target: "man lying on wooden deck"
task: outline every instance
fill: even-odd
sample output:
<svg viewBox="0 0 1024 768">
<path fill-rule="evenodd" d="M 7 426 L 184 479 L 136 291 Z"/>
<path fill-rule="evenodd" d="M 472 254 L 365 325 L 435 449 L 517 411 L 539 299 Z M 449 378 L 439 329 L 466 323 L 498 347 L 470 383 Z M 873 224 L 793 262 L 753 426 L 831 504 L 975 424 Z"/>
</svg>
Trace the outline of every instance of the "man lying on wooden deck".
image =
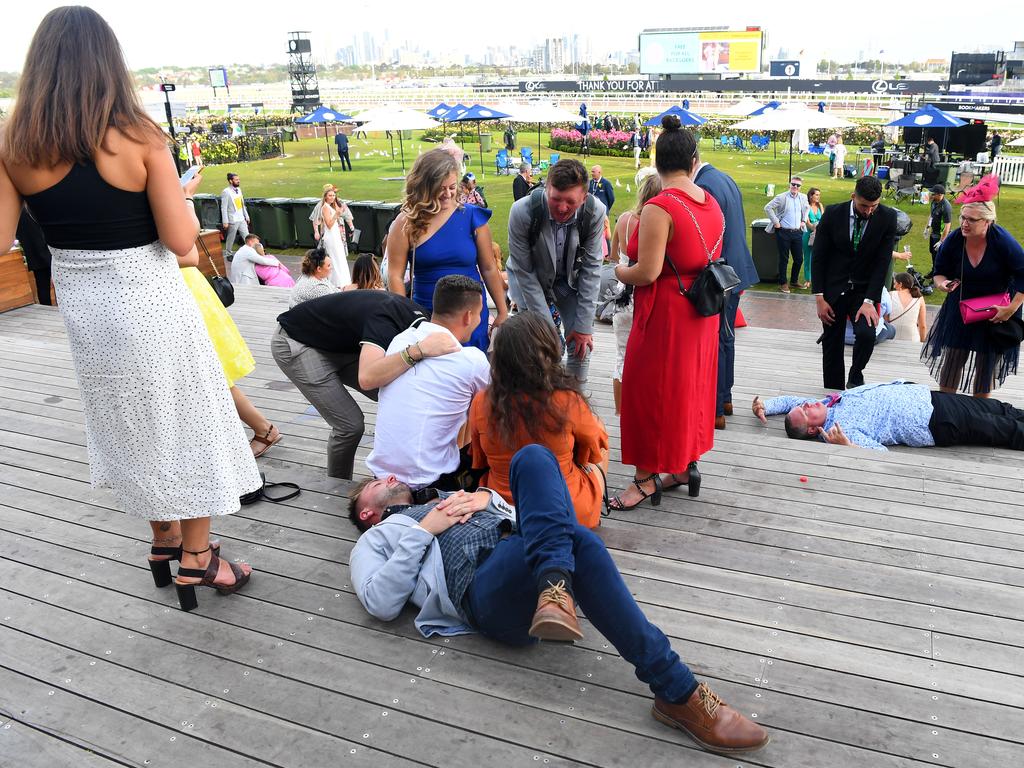
<svg viewBox="0 0 1024 768">
<path fill-rule="evenodd" d="M 782 396 L 763 401 L 755 395 L 751 408 L 762 423 L 767 424 L 767 416 L 786 413 L 786 433 L 792 439 L 809 439 L 817 437 L 831 444 L 854 445 L 884 451 L 887 445 L 905 445 L 913 447 L 966 445 L 979 445 L 1024 450 L 1024 411 L 998 400 L 930 390 L 927 386 L 897 380 L 889 383 L 861 385 L 822 399 Z"/>
<path fill-rule="evenodd" d="M 635 668 L 637 677 L 656 694 L 651 714 L 662 723 L 685 732 L 704 749 L 723 754 L 747 753 L 764 747 L 770 740 L 767 731 L 724 703 L 705 683 L 699 683 L 673 650 L 666 635 L 647 620 L 628 589 L 599 536 L 577 524 L 569 494 L 556 457 L 546 448 L 530 444 L 516 453 L 510 467 L 510 484 L 517 507 L 513 508 L 492 491 L 461 492 L 415 505 L 412 491 L 393 476 L 364 481 L 351 492 L 350 517 L 363 533 L 349 557 L 352 583 L 362 604 L 372 616 L 387 622 L 397 617 L 408 601 L 418 607 L 416 626 L 424 636 L 460 634 L 475 631 L 499 642 L 521 646 L 539 640 L 570 642 L 583 638 L 574 606 L 577 599 L 589 620 Z"/>
</svg>

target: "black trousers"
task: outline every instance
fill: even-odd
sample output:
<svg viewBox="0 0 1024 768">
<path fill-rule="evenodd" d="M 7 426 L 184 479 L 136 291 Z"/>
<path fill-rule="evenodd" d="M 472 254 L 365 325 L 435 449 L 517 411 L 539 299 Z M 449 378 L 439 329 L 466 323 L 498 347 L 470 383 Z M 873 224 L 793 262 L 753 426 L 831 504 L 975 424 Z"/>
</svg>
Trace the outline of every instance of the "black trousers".
<svg viewBox="0 0 1024 768">
<path fill-rule="evenodd" d="M 844 390 L 848 381 L 852 387 L 864 384 L 863 371 L 871 357 L 875 343 L 875 329 L 863 318 L 854 322 L 854 316 L 863 304 L 864 295 L 862 291 L 856 290 L 844 293 L 831 303 L 835 318 L 832 325 L 823 325 L 822 344 L 823 366 L 823 387 L 832 390 Z M 845 321 L 848 317 L 853 323 L 855 340 L 853 347 L 852 362 L 848 378 L 845 374 Z"/>
<path fill-rule="evenodd" d="M 792 255 L 792 269 L 790 283 L 799 284 L 799 274 L 803 261 L 802 231 L 796 230 L 780 229 L 775 230 L 776 243 L 778 252 L 779 275 L 778 279 L 779 285 L 787 284 L 786 275 L 789 256 Z"/>
<path fill-rule="evenodd" d="M 339 157 L 341 161 L 342 170 L 346 170 L 346 164 L 347 166 L 347 170 L 351 172 L 352 168 L 351 161 L 349 155 L 349 148 L 339 149 Z"/>
<path fill-rule="evenodd" d="M 931 392 L 933 414 L 929 422 L 929 427 L 937 446 L 974 445 L 1011 448 L 1015 450 L 1024 450 L 1024 411 L 998 400 L 987 398 L 976 398 L 966 395 L 953 393 Z"/>
<path fill-rule="evenodd" d="M 726 304 L 725 320 L 720 325 L 716 401 L 716 416 L 724 415 L 724 403 L 732 403 L 732 389 L 734 382 L 735 352 L 735 325 L 740 299 L 740 295 L 734 291 L 729 294 Z M 727 328 L 733 332 L 727 332 Z"/>
</svg>

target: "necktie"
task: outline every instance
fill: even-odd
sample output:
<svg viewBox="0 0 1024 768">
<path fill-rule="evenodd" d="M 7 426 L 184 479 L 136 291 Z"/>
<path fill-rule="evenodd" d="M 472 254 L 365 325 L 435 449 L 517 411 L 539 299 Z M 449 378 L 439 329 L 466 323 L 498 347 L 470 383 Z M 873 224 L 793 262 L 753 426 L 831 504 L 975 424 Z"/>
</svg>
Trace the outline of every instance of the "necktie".
<svg viewBox="0 0 1024 768">
<path fill-rule="evenodd" d="M 855 215 L 852 243 L 854 251 L 858 250 L 863 230 L 867 220 Z"/>
</svg>

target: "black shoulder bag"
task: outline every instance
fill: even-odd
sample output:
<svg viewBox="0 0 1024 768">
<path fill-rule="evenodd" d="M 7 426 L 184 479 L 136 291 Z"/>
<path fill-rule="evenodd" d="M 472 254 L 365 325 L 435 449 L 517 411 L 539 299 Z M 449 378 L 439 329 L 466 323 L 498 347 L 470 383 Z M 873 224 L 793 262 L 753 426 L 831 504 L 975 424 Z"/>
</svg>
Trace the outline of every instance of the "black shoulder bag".
<svg viewBox="0 0 1024 768">
<path fill-rule="evenodd" d="M 696 277 L 688 290 L 684 287 L 681 278 L 670 257 L 666 253 L 665 258 L 677 279 L 679 292 L 693 303 L 696 310 L 701 316 L 708 317 L 721 314 L 723 324 L 727 320 L 725 313 L 727 299 L 731 291 L 740 284 L 740 279 L 734 269 L 722 261 L 713 261 L 714 253 L 721 247 L 724 237 L 724 222 L 721 235 L 712 248 L 708 247 L 701 229 L 691 210 L 682 199 L 670 193 L 664 193 L 682 206 L 692 220 L 707 259 L 706 265 Z M 732 335 L 732 329 L 726 326 L 726 335 Z"/>
<path fill-rule="evenodd" d="M 235 300 L 233 286 L 229 280 L 220 274 L 215 262 L 201 237 L 198 237 L 197 242 L 205 253 L 216 276 L 207 278 L 218 297 L 226 308 L 231 306 Z"/>
</svg>

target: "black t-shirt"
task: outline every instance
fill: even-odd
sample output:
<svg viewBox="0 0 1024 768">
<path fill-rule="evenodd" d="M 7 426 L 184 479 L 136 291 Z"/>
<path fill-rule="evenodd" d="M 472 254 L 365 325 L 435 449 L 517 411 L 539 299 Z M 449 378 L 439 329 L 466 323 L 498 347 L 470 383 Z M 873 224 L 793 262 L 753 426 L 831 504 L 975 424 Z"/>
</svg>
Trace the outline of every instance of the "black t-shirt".
<svg viewBox="0 0 1024 768">
<path fill-rule="evenodd" d="M 277 320 L 289 337 L 305 345 L 329 352 L 358 353 L 363 342 L 373 344 L 385 350 L 396 335 L 428 316 L 424 309 L 404 296 L 379 290 L 344 291 L 303 302 L 278 316 Z"/>
<path fill-rule="evenodd" d="M 931 204 L 930 223 L 932 232 L 936 235 L 941 235 L 946 223 L 951 223 L 952 219 L 952 207 L 948 200 L 944 198 L 940 201 L 933 201 Z"/>
</svg>

